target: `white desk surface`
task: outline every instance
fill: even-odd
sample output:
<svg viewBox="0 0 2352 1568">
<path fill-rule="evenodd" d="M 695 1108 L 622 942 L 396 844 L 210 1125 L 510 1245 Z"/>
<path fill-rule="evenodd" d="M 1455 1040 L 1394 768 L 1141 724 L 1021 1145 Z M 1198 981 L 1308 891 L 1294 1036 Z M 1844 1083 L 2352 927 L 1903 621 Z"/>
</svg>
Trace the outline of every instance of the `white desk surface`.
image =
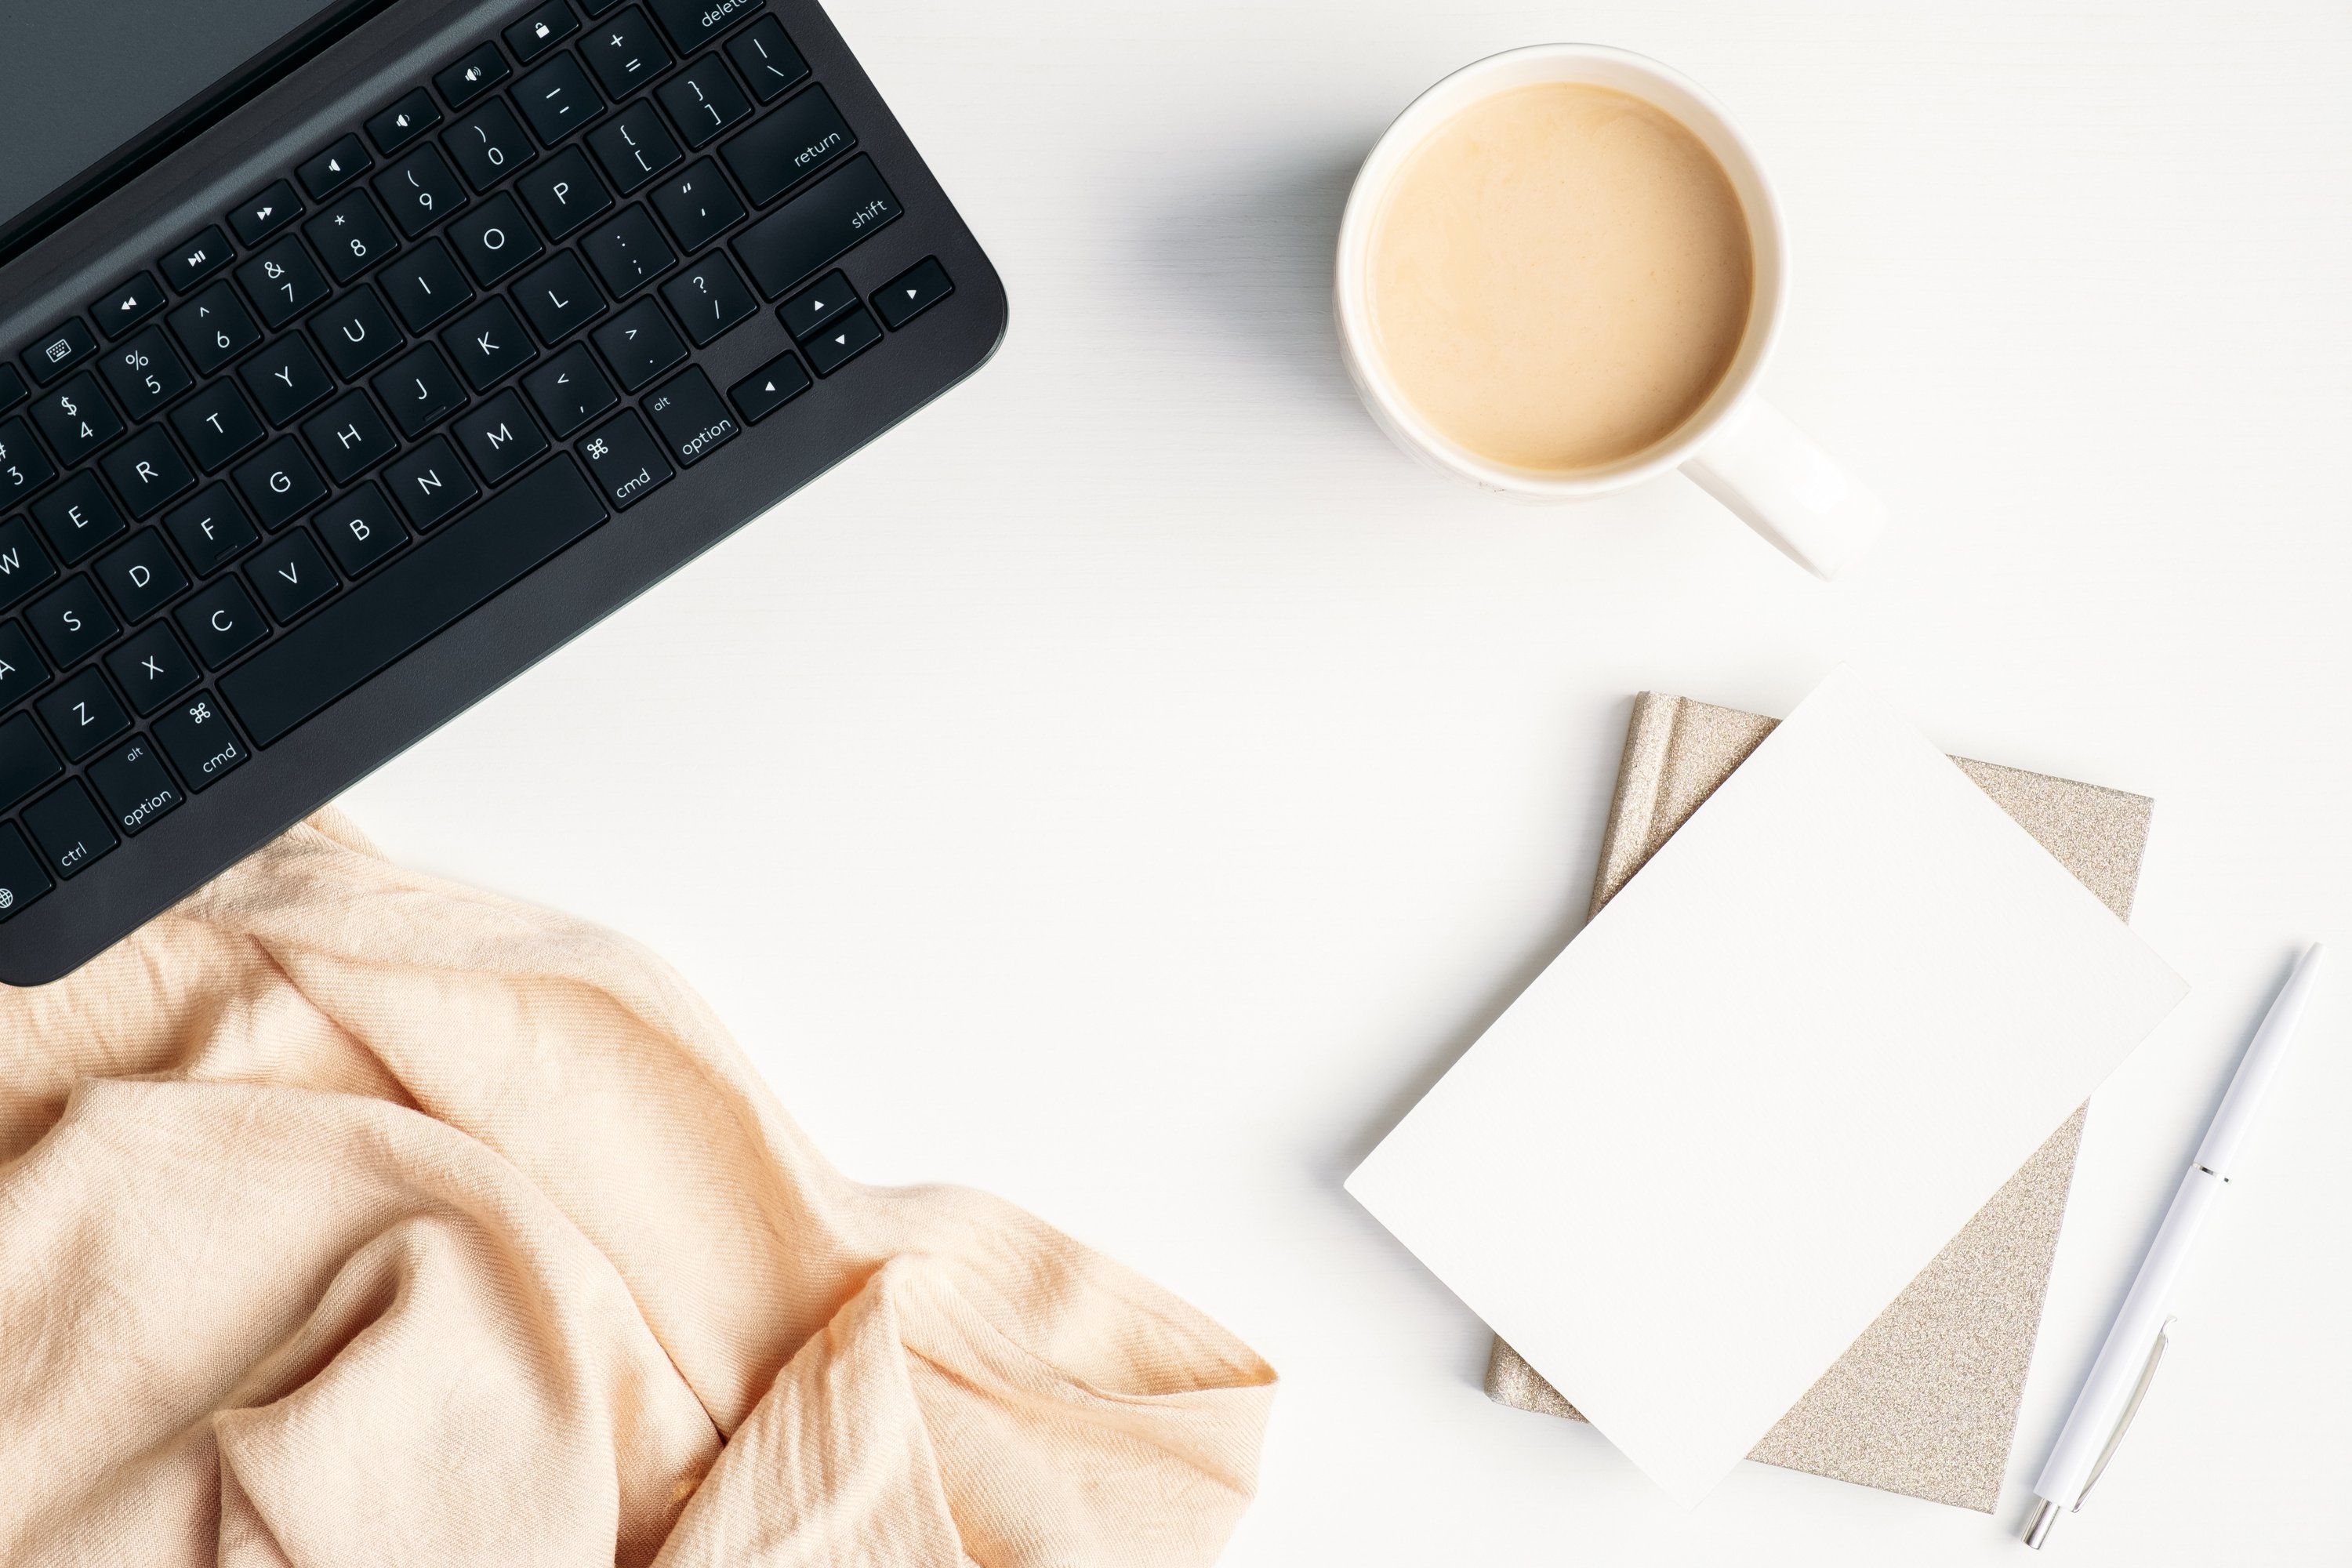
<svg viewBox="0 0 2352 1568">
<path fill-rule="evenodd" d="M 1227 1563 L 2009 1563 L 2032 1478 L 2248 1031 L 2303 940 L 2352 938 L 2350 517 L 2336 481 L 2352 405 L 2352 13 L 2328 0 L 1508 4 L 837 0 L 834 14 L 1004 274 L 1013 321 L 1002 353 L 974 379 L 352 791 L 346 804 L 404 860 L 603 919 L 647 941 L 708 991 L 793 1112 L 854 1175 L 992 1187 L 1165 1281 L 1243 1334 L 1284 1373 L 1255 1503 Z M 1342 1176 L 1579 925 L 1632 693 L 1645 687 L 1781 712 L 1840 658 L 1904 695 L 1921 727 L 1951 751 L 2145 791 L 2159 803 L 2136 922 L 2196 991 L 2096 1099 L 2000 1511 L 1991 1518 L 1750 1465 L 1692 1515 L 1677 1512 L 1589 1428 L 1491 1406 L 1478 1389 L 1487 1332 L 1339 1190 Z M 1774 170 L 1798 244 L 1794 309 L 1765 391 L 1885 495 L 1896 522 L 1876 556 L 1833 587 L 1802 576 L 1680 479 L 1574 512 L 1517 508 L 1426 473 L 1392 450 L 1360 411 L 1334 353 L 1326 263 L 1351 171 L 1391 114 L 1447 69 L 1503 47 L 1567 37 L 1630 46 L 1685 68 L 1726 102 Z M 2123 1454 L 2049 1556 L 2075 1564 L 2343 1562 L 2352 1541 L 2352 1348 L 2340 1301 L 2352 1284 L 2352 971 L 2340 968 L 2230 1205 L 2196 1259 L 2176 1343 Z"/>
</svg>

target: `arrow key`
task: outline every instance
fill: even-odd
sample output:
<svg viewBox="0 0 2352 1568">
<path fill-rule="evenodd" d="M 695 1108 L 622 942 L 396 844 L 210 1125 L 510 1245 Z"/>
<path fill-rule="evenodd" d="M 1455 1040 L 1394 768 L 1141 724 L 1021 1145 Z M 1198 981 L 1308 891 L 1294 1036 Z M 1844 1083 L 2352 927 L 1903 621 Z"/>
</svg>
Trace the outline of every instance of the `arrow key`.
<svg viewBox="0 0 2352 1568">
<path fill-rule="evenodd" d="M 877 291 L 872 301 L 876 309 L 892 331 L 903 329 L 915 317 L 954 291 L 952 282 L 937 258 L 929 257 Z"/>
<path fill-rule="evenodd" d="M 730 396 L 747 424 L 756 424 L 814 384 L 809 374 L 795 356 L 787 352 L 730 388 Z"/>
<path fill-rule="evenodd" d="M 373 164 L 356 133 L 345 135 L 326 151 L 298 167 L 299 177 L 314 200 L 323 199 L 368 170 Z"/>
<path fill-rule="evenodd" d="M 836 270 L 827 274 L 814 286 L 787 300 L 779 310 L 779 319 L 796 341 L 804 340 L 857 302 L 857 295 L 843 272 Z"/>
<path fill-rule="evenodd" d="M 804 343 L 804 349 L 818 376 L 831 376 L 858 354 L 881 341 L 884 332 L 873 318 L 861 306 L 842 316 Z"/>
</svg>

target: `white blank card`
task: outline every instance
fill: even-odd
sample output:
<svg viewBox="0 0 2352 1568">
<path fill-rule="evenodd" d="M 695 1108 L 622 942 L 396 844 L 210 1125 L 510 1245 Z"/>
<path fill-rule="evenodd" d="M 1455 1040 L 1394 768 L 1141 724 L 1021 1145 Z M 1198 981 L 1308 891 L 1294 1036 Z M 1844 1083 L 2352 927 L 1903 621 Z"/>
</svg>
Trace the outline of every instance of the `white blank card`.
<svg viewBox="0 0 2352 1568">
<path fill-rule="evenodd" d="M 2184 994 L 2185 986 L 2146 945 L 1931 745 L 1843 670 L 1833 672 L 1676 833 L 1353 1173 L 1347 1188 L 1648 1476 L 1693 1504 L 1736 1464 Z"/>
</svg>

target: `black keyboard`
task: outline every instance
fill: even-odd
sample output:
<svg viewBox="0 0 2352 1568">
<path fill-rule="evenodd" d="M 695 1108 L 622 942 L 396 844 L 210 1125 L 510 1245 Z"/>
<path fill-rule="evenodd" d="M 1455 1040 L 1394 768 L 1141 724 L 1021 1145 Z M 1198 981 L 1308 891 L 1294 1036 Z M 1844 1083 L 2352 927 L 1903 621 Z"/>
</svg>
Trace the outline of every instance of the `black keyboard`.
<svg viewBox="0 0 2352 1568">
<path fill-rule="evenodd" d="M 995 273 L 823 12 L 810 0 L 397 0 L 0 270 L 0 982 L 37 984 L 68 971 L 979 366 L 1002 336 L 1006 307 Z"/>
</svg>

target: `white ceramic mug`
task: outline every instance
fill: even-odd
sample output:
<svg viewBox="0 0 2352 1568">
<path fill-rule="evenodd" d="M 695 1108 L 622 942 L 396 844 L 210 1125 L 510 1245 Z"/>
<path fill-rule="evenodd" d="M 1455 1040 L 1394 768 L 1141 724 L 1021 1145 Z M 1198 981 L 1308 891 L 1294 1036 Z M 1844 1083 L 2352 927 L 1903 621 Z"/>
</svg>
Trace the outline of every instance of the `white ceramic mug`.
<svg viewBox="0 0 2352 1568">
<path fill-rule="evenodd" d="M 1683 76 L 1644 57 L 1606 47 L 1560 44 L 1530 47 L 1490 57 L 1460 69 L 1424 92 L 1391 125 L 1358 173 L 1341 224 L 1336 261 L 1335 306 L 1343 355 L 1366 405 L 1403 448 L 1444 471 L 1515 498 L 1541 501 L 1582 500 L 1634 485 L 1677 468 L 1794 560 L 1826 578 L 1860 555 L 1884 525 L 1883 505 L 1753 390 L 1780 331 L 1789 278 L 1788 247 L 1780 206 L 1753 152 L 1713 100 Z M 1693 132 L 1721 163 L 1742 205 L 1752 244 L 1754 294 L 1746 332 L 1728 370 L 1702 406 L 1667 438 L 1612 465 L 1569 473 L 1515 468 L 1470 451 L 1435 429 L 1404 400 L 1376 350 L 1368 300 L 1369 249 L 1380 206 L 1403 163 L 1438 128 L 1472 104 L 1517 88 L 1559 82 L 1587 84 L 1620 90 L 1654 105 Z"/>
</svg>

